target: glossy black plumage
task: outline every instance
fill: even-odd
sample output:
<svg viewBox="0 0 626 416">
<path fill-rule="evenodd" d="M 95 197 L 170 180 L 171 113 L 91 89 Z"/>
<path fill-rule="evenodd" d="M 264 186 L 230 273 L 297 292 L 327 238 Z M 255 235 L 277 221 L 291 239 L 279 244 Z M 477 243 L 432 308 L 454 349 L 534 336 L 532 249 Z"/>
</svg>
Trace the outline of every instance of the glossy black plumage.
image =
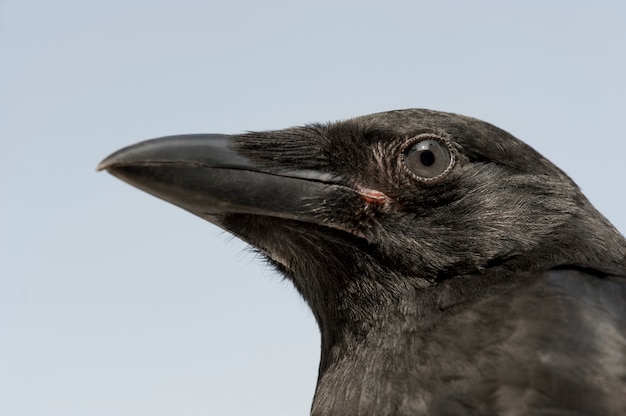
<svg viewBox="0 0 626 416">
<path fill-rule="evenodd" d="M 238 135 L 199 135 L 165 138 L 138 144 L 111 155 L 99 166 L 122 179 L 205 218 L 253 245 L 292 281 L 311 308 L 321 328 L 322 348 L 318 385 L 312 409 L 313 415 L 626 415 L 626 240 L 598 213 L 565 174 L 525 144 L 492 125 L 460 115 L 423 110 L 402 110 L 371 115 L 336 123 Z M 416 143 L 428 138 L 428 145 L 451 154 L 441 167 L 428 158 L 407 160 Z"/>
</svg>

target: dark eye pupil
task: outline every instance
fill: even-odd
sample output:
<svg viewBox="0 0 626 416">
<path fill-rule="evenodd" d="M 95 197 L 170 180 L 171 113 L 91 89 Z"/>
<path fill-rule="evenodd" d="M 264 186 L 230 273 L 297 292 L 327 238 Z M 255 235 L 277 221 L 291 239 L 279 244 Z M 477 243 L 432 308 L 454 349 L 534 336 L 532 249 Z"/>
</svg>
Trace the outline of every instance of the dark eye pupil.
<svg viewBox="0 0 626 416">
<path fill-rule="evenodd" d="M 423 165 L 426 166 L 430 166 L 434 164 L 435 162 L 435 156 L 433 152 L 429 150 L 426 150 L 420 153 L 420 160 Z"/>
</svg>

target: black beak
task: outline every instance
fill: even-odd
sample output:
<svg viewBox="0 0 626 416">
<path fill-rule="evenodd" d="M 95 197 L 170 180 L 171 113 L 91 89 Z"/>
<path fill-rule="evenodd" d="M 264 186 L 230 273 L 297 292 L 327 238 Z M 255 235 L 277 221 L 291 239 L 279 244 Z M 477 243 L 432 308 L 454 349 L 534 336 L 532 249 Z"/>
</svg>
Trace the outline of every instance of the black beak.
<svg viewBox="0 0 626 416">
<path fill-rule="evenodd" d="M 339 179 L 328 173 L 309 170 L 297 170 L 279 166 L 269 168 L 256 166 L 250 159 L 233 150 L 233 136 L 213 134 L 201 134 L 164 137 L 139 143 L 115 152 L 100 163 L 97 170 L 106 170 L 113 175 L 149 193 L 174 204 L 220 226 L 219 216 L 223 214 L 251 214 L 290 219 L 333 226 L 329 221 L 317 216 L 321 203 L 352 190 L 341 184 Z"/>
</svg>

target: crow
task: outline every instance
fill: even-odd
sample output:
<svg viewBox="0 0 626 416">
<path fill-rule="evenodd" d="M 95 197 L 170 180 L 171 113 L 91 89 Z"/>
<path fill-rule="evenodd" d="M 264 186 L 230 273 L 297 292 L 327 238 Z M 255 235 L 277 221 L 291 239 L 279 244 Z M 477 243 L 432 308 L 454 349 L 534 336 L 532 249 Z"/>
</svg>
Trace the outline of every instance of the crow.
<svg viewBox="0 0 626 416">
<path fill-rule="evenodd" d="M 421 109 L 408 109 L 379 113 L 331 123 L 236 135 L 206 134 L 172 136 L 142 142 L 115 152 L 98 166 L 114 176 L 205 219 L 252 245 L 292 282 L 314 314 L 321 333 L 321 359 L 311 415 L 626 415 L 626 239 L 595 209 L 566 174 L 526 144 L 491 124 L 462 115 Z"/>
</svg>

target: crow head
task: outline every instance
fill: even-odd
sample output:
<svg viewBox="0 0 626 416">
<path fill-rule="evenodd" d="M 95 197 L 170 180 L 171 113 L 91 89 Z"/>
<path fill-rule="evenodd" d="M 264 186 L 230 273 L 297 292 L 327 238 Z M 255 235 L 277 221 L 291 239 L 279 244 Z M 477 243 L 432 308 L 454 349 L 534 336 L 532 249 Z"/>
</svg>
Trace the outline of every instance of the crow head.
<svg viewBox="0 0 626 416">
<path fill-rule="evenodd" d="M 490 284 L 489 280 L 476 281 L 484 270 L 542 266 L 596 261 L 624 265 L 626 246 L 622 237 L 589 203 L 570 178 L 534 150 L 501 129 L 475 119 L 448 113 L 414 109 L 374 114 L 341 122 L 238 135 L 190 135 L 155 139 L 120 150 L 103 161 L 99 166 L 125 181 L 208 220 L 256 247 L 278 270 L 291 279 L 316 316 L 322 332 L 322 360 L 319 377 L 359 343 L 367 343 L 368 334 L 376 327 L 392 338 L 431 325 L 433 310 L 462 301 L 465 286 L 476 292 Z M 433 287 L 440 293 L 425 300 L 424 293 L 433 293 Z M 388 325 L 394 319 L 406 322 L 399 326 Z M 397 328 L 391 333 L 381 327 Z"/>
</svg>

